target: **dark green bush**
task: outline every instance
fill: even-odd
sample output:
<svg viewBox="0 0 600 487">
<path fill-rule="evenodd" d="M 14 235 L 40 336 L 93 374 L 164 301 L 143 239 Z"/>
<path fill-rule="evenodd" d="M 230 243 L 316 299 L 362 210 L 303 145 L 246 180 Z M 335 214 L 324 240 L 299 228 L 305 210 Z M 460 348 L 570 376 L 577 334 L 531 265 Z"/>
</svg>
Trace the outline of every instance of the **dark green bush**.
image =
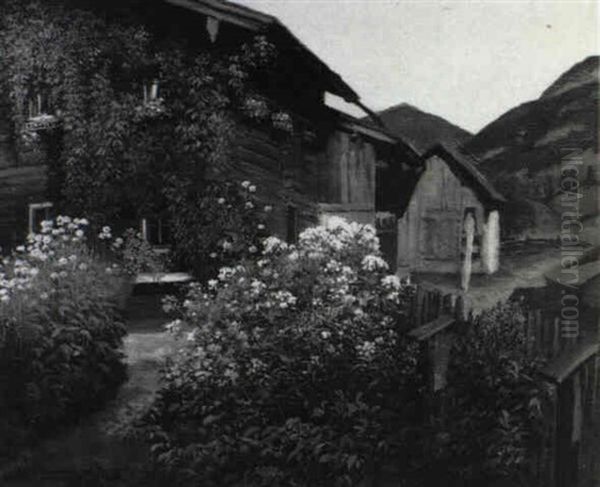
<svg viewBox="0 0 600 487">
<path fill-rule="evenodd" d="M 27 246 L 19 249 L 13 258 L 5 259 L 0 276 L 0 458 L 13 456 L 44 434 L 63 424 L 75 421 L 84 414 L 102 405 L 114 392 L 126 375 L 120 345 L 125 332 L 115 301 L 122 279 L 115 274 L 114 269 L 96 260 L 83 242 L 83 232 L 86 222 L 64 218 L 58 226 L 46 226 L 43 234 L 32 236 Z"/>
<path fill-rule="evenodd" d="M 531 443 L 540 431 L 544 389 L 538 375 L 542 360 L 528 350 L 523 311 L 517 303 L 505 303 L 483 313 L 459 333 L 453 349 L 448 373 L 447 410 L 443 420 L 433 425 L 429 431 L 428 446 L 422 457 L 436 477 L 447 479 L 448 485 L 487 485 L 493 479 L 509 477 L 516 478 L 525 472 L 530 453 Z"/>
</svg>

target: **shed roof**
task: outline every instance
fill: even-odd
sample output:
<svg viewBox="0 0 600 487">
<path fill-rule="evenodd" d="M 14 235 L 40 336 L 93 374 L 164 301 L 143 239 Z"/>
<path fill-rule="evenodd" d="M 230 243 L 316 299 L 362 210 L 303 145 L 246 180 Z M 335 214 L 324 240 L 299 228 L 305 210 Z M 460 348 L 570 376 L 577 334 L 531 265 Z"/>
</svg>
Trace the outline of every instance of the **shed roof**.
<svg viewBox="0 0 600 487">
<path fill-rule="evenodd" d="M 475 190 L 479 197 L 489 202 L 498 204 L 506 202 L 505 198 L 497 191 L 493 185 L 476 167 L 478 163 L 474 156 L 455 146 L 441 144 L 437 144 L 423 154 L 423 160 L 425 161 L 434 156 L 438 156 L 450 165 L 451 169 L 455 170 L 462 178 L 466 182 Z"/>
<path fill-rule="evenodd" d="M 359 103 L 360 99 L 357 93 L 343 80 L 341 76 L 332 70 L 302 42 L 282 23 L 274 16 L 260 12 L 248 7 L 224 0 L 163 0 L 170 4 L 191 10 L 200 14 L 220 20 L 254 32 L 265 32 L 270 30 L 279 34 L 293 46 L 302 52 L 322 76 L 327 86 L 328 91 L 343 98 L 346 102 Z"/>
</svg>

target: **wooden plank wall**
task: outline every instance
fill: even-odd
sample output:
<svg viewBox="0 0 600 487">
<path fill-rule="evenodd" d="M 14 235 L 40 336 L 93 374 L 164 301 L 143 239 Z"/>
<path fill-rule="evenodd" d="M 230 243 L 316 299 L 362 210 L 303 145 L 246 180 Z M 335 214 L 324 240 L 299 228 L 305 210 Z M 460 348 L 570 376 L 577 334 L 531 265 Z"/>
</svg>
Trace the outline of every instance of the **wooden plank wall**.
<svg viewBox="0 0 600 487">
<path fill-rule="evenodd" d="M 7 249 L 22 241 L 27 234 L 28 214 L 28 204 L 45 201 L 46 185 L 47 178 L 45 166 L 25 166 L 0 169 L 0 245 L 3 249 Z"/>
<path fill-rule="evenodd" d="M 542 406 L 544 417 L 544 433 L 539 444 L 532 446 L 532 458 L 529 471 L 531 485 L 538 487 L 593 487 L 600 474 L 600 348 L 596 334 L 582 333 L 576 338 L 563 336 L 559 328 L 560 322 L 550 307 L 528 308 L 523 326 L 523 330 L 528 340 L 528 350 L 533 355 L 541 355 L 547 359 L 547 366 L 536 380 L 548 390 L 548 398 Z M 417 287 L 410 310 L 412 328 L 408 334 L 420 344 L 420 365 L 427 382 L 423 399 L 424 420 L 429 421 L 443 417 L 445 405 L 446 372 L 450 358 L 453 337 L 465 327 L 477 325 L 473 315 L 466 310 L 460 297 L 444 295 L 438 291 Z M 597 329 L 598 321 L 594 313 L 586 313 L 581 318 L 589 322 L 581 325 L 585 328 Z"/>
<path fill-rule="evenodd" d="M 288 208 L 293 206 L 298 216 L 298 232 L 319 222 L 319 217 L 322 212 L 321 202 L 339 210 L 333 212 L 346 215 L 350 218 L 374 223 L 375 209 L 375 190 L 374 185 L 376 156 L 372 144 L 364 140 L 352 139 L 350 134 L 334 130 L 325 136 L 325 140 L 308 137 L 301 133 L 288 137 L 284 135 L 277 136 L 258 126 L 244 125 L 239 130 L 234 156 L 223 172 L 225 177 L 241 181 L 246 179 L 258 185 L 257 194 L 262 203 L 273 206 L 270 231 L 281 237 L 286 237 Z"/>
</svg>

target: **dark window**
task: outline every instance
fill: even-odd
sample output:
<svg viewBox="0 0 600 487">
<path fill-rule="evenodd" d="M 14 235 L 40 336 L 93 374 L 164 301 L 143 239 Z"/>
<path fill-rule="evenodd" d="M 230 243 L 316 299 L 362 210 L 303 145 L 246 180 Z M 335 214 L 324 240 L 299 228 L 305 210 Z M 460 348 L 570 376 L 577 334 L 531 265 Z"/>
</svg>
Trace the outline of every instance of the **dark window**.
<svg viewBox="0 0 600 487">
<path fill-rule="evenodd" d="M 297 208 L 293 206 L 288 206 L 287 211 L 287 243 L 293 244 L 297 242 L 298 232 L 297 212 Z"/>
<path fill-rule="evenodd" d="M 49 100 L 49 93 L 45 90 L 40 90 L 36 91 L 32 91 L 28 98 L 28 118 L 34 118 L 38 117 L 42 115 L 48 115 L 52 112 Z"/>
<path fill-rule="evenodd" d="M 171 236 L 169 222 L 160 218 L 146 218 L 142 220 L 142 235 L 151 245 L 160 246 L 166 246 L 171 244 Z"/>
<path fill-rule="evenodd" d="M 41 203 L 33 203 L 29 205 L 28 230 L 31 233 L 35 233 L 40 231 L 42 221 L 51 219 L 52 215 L 52 210 L 53 204 L 50 202 L 43 202 Z"/>
</svg>

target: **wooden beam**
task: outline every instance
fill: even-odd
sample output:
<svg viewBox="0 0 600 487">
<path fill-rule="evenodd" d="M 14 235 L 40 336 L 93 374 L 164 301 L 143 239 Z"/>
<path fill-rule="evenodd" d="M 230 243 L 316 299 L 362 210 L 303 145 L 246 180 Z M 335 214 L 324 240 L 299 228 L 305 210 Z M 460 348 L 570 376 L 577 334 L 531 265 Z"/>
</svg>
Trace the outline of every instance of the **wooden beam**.
<svg viewBox="0 0 600 487">
<path fill-rule="evenodd" d="M 566 379 L 585 362 L 600 351 L 600 344 L 596 342 L 584 342 L 578 344 L 572 350 L 566 351 L 558 357 L 542 371 L 542 375 L 557 383 L 561 383 Z"/>
<path fill-rule="evenodd" d="M 435 335 L 445 330 L 454 324 L 456 320 L 452 315 L 442 315 L 436 319 L 414 329 L 409 332 L 410 337 L 420 342 L 426 340 Z"/>
<path fill-rule="evenodd" d="M 207 16 L 245 28 L 253 31 L 257 31 L 265 27 L 265 23 L 245 15 L 240 15 L 239 12 L 229 12 L 221 8 L 204 3 L 200 3 L 192 0 L 165 0 L 167 3 L 194 11 L 200 14 Z"/>
</svg>

